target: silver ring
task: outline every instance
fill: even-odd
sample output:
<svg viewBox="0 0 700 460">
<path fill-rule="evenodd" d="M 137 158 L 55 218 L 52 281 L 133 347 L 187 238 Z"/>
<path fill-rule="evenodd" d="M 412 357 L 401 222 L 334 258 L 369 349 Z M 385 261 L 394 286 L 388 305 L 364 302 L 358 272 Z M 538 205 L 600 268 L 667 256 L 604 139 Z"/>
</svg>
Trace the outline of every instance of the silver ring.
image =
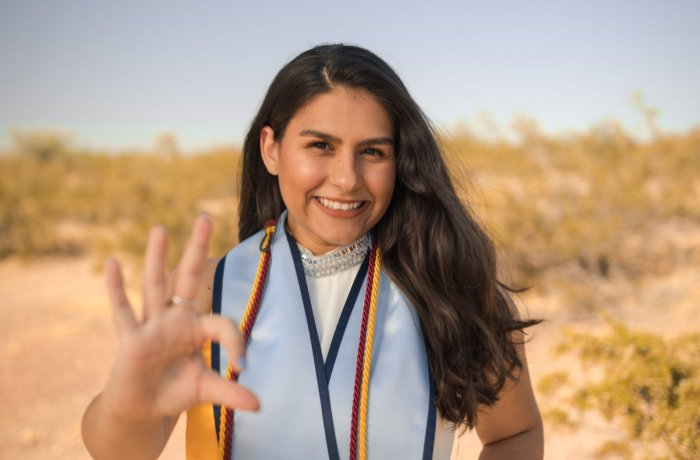
<svg viewBox="0 0 700 460">
<path fill-rule="evenodd" d="M 175 294 L 171 298 L 171 303 L 174 305 L 184 305 L 195 306 L 195 299 L 186 299 L 179 296 Z"/>
</svg>

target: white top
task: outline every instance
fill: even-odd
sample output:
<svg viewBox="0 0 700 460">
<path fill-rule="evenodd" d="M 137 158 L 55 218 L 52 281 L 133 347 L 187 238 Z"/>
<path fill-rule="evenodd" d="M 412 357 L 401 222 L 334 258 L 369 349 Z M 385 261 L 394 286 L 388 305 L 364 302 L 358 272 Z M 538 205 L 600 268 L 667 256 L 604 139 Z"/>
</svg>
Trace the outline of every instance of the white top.
<svg viewBox="0 0 700 460">
<path fill-rule="evenodd" d="M 306 275 L 307 284 L 316 327 L 323 356 L 325 360 L 341 313 L 352 284 L 360 268 L 360 263 L 344 270 L 329 275 L 317 277 Z M 455 428 L 449 423 L 438 415 L 436 419 L 436 431 L 433 455 L 433 460 L 446 460 L 450 459 L 454 438 Z"/>
<path fill-rule="evenodd" d="M 307 284 L 314 318 L 324 360 L 327 356 L 335 330 L 353 282 L 360 268 L 359 264 L 330 275 L 320 277 L 306 276 Z"/>
</svg>

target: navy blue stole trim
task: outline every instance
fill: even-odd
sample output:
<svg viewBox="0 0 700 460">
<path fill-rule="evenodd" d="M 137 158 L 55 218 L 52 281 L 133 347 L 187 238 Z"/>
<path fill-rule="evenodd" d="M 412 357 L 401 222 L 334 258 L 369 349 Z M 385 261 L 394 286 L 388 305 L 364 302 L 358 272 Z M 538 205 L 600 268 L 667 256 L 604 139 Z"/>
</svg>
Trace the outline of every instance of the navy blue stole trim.
<svg viewBox="0 0 700 460">
<path fill-rule="evenodd" d="M 212 314 L 217 315 L 221 315 L 222 307 L 222 300 L 223 278 L 226 257 L 223 257 L 218 263 L 216 268 L 213 285 L 212 306 Z M 218 374 L 220 374 L 220 346 L 218 342 L 211 342 L 211 369 Z M 220 405 L 213 404 L 213 412 L 217 442 L 219 438 L 220 420 L 221 409 Z"/>
<path fill-rule="evenodd" d="M 325 365 L 327 380 L 329 382 L 341 343 L 360 290 L 368 269 L 369 259 L 369 252 L 361 265 L 350 290 L 342 311 L 332 339 L 326 360 Z"/>
<path fill-rule="evenodd" d="M 428 368 L 429 382 L 429 407 L 423 453 L 423 460 L 431 460 L 433 456 L 434 444 L 435 439 L 436 421 L 435 390 L 434 383 L 429 369 Z"/>
<path fill-rule="evenodd" d="M 313 355 L 322 412 L 327 447 L 330 460 L 339 460 L 340 458 L 335 432 L 329 391 L 328 380 L 321 350 L 307 286 L 299 249 L 296 242 L 289 233 L 285 231 L 292 256 L 304 306 Z"/>
</svg>

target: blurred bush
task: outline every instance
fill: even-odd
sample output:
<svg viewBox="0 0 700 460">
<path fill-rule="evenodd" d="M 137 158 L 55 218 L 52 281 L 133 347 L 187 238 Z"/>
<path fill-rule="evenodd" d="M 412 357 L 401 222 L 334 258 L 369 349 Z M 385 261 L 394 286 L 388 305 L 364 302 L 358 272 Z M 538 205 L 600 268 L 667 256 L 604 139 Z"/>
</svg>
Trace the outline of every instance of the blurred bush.
<svg viewBox="0 0 700 460">
<path fill-rule="evenodd" d="M 581 364 L 584 375 L 582 379 L 571 380 L 566 373 L 552 373 L 540 380 L 539 389 L 546 397 L 545 419 L 554 425 L 576 428 L 585 424 L 585 414 L 592 412 L 598 413 L 617 428 L 611 432 L 611 439 L 603 443 L 598 450 L 599 457 L 694 460 L 700 452 L 700 334 L 685 335 L 668 340 L 652 334 L 633 331 L 622 324 L 608 319 L 609 333 L 603 336 L 581 333 L 569 332 L 559 346 L 558 353 L 574 354 Z"/>
<path fill-rule="evenodd" d="M 181 156 L 175 153 L 129 152 L 118 154 L 109 154 L 78 149 L 53 134 L 39 132 L 23 134 L 16 139 L 14 151 L 0 157 L 0 258 L 14 256 L 24 258 L 56 254 L 71 254 L 91 252 L 100 257 L 115 251 L 140 258 L 143 253 L 148 232 L 153 225 L 164 224 L 170 234 L 169 259 L 171 267 L 179 255 L 195 216 L 202 211 L 210 213 L 215 225 L 211 254 L 222 255 L 236 242 L 237 172 L 239 153 L 233 149 L 218 149 L 195 155 Z"/>
<path fill-rule="evenodd" d="M 443 144 L 462 187 L 465 199 L 490 230 L 503 254 L 507 254 L 516 284 L 535 285 L 541 290 L 568 290 L 572 306 L 586 308 L 597 302 L 588 282 L 616 277 L 637 281 L 644 276 L 656 276 L 669 273 L 680 264 L 700 265 L 700 127 L 683 134 L 666 134 L 658 132 L 648 140 L 641 141 L 629 135 L 614 121 L 604 122 L 585 132 L 554 136 L 542 134 L 534 121 L 524 119 L 517 123 L 518 139 L 514 141 L 480 139 L 467 129 L 444 136 Z"/>
</svg>

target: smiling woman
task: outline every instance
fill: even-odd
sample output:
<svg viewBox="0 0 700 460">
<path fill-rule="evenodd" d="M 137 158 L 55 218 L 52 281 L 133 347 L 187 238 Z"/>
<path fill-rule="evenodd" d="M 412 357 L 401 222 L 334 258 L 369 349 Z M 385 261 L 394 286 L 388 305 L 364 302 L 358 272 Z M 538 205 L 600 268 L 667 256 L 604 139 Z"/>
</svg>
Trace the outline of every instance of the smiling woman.
<svg viewBox="0 0 700 460">
<path fill-rule="evenodd" d="M 121 344 L 111 379 L 84 414 L 83 435 L 88 450 L 97 458 L 155 458 L 161 452 L 180 413 L 188 411 L 188 458 L 322 459 L 391 458 L 448 459 L 456 426 L 475 428 L 484 446 L 481 458 L 542 458 L 542 425 L 528 376 L 521 331 L 538 321 L 519 319 L 506 287 L 498 281 L 493 245 L 457 196 L 430 125 L 394 71 L 376 55 L 359 47 L 325 44 L 304 52 L 282 68 L 272 83 L 244 143 L 239 219 L 240 244 L 220 260 L 204 260 L 212 224 L 200 217 L 180 263 L 166 290 L 164 267 L 166 237 L 162 228 L 153 229 L 147 250 L 144 289 L 145 319 L 137 321 L 125 296 L 118 264 L 109 261 L 107 278 Z"/>
<path fill-rule="evenodd" d="M 396 172 L 392 122 L 387 112 L 373 96 L 366 91 L 339 87 L 314 98 L 291 119 L 284 134 L 276 137 L 273 129 L 267 125 L 261 132 L 261 144 L 262 158 L 269 173 L 278 177 L 282 198 L 288 209 L 287 226 L 297 242 L 315 254 L 322 254 L 360 238 L 374 227 L 385 213 L 393 195 Z"/>
</svg>

